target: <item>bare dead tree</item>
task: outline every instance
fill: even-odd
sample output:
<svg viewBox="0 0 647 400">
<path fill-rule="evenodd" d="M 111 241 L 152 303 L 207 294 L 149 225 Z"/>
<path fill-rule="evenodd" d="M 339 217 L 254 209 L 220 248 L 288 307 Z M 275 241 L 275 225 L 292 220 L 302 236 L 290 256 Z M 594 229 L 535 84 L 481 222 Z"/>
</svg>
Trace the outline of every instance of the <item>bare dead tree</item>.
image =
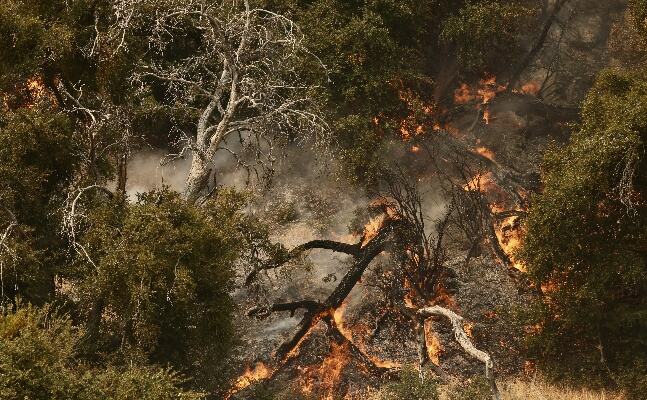
<svg viewBox="0 0 647 400">
<path fill-rule="evenodd" d="M 456 210 L 456 202 L 450 201 L 446 206 L 443 214 L 437 221 L 431 221 L 425 213 L 420 192 L 416 182 L 406 177 L 403 171 L 398 170 L 394 175 L 383 171 L 386 188 L 383 202 L 388 205 L 388 209 L 400 222 L 399 229 L 392 238 L 393 255 L 398 266 L 397 270 L 400 276 L 400 280 L 397 284 L 411 289 L 415 292 L 415 296 L 408 296 L 425 304 L 437 300 L 433 297 L 441 292 L 449 271 L 445 268 L 446 254 L 444 243 L 451 219 Z"/>
<path fill-rule="evenodd" d="M 94 184 L 100 183 L 101 174 L 99 170 L 99 164 L 108 159 L 114 159 L 118 167 L 117 176 L 117 191 L 125 193 L 127 162 L 134 144 L 137 140 L 131 127 L 130 116 L 126 109 L 115 105 L 95 94 L 87 93 L 81 83 L 73 84 L 67 83 L 60 79 L 57 85 L 57 91 L 61 97 L 61 105 L 64 111 L 73 116 L 77 122 L 82 133 L 81 140 L 81 158 L 85 166 L 87 178 Z"/>
<path fill-rule="evenodd" d="M 270 169 L 275 157 L 275 148 L 281 143 L 302 141 L 314 137 L 321 143 L 327 136 L 328 128 L 315 104 L 313 93 L 315 87 L 304 80 L 297 69 L 298 61 L 304 57 L 313 57 L 304 46 L 304 37 L 296 24 L 286 17 L 265 9 L 252 7 L 249 0 L 232 0 L 220 2 L 201 0 L 179 1 L 158 5 L 152 0 L 126 1 L 126 6 L 149 11 L 139 19 L 153 28 L 150 37 L 150 47 L 153 61 L 143 63 L 132 79 L 145 92 L 148 82 L 157 81 L 166 85 L 169 104 L 192 112 L 196 115 L 195 131 L 185 135 L 186 145 L 180 153 L 190 155 L 192 160 L 187 182 L 186 197 L 193 203 L 213 189 L 215 169 L 214 160 L 221 153 L 233 156 L 239 166 L 256 175 Z M 162 60 L 172 51 L 173 42 L 187 36 L 192 36 L 197 44 L 194 52 L 172 62 Z M 154 21 L 146 20 L 152 13 Z M 134 21 L 139 18 L 135 10 Z"/>
</svg>

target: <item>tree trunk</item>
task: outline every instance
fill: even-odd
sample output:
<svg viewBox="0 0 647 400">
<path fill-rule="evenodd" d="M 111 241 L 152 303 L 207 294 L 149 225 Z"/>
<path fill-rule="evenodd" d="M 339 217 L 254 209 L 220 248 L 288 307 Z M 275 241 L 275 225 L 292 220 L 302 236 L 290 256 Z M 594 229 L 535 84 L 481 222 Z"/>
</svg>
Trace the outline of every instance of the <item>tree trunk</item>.
<svg viewBox="0 0 647 400">
<path fill-rule="evenodd" d="M 434 306 L 419 309 L 417 313 L 421 321 L 418 323 L 424 323 L 424 319 L 434 316 L 443 316 L 450 320 L 454 333 L 455 339 L 468 354 L 484 363 L 485 369 L 485 375 L 490 385 L 492 393 L 493 400 L 500 400 L 501 398 L 497 385 L 493 368 L 494 366 L 493 360 L 489 354 L 475 347 L 464 330 L 463 323 L 464 319 L 459 315 L 448 309 L 438 306 Z M 418 349 L 420 362 L 423 363 L 426 359 L 421 355 L 426 349 L 426 340 L 423 331 L 422 336 L 419 331 L 418 336 Z"/>
<path fill-rule="evenodd" d="M 185 196 L 189 202 L 196 203 L 205 192 L 209 185 L 209 180 L 213 171 L 213 166 L 211 162 L 205 160 L 198 155 L 194 153 L 189 173 L 186 181 L 187 185 L 186 189 Z"/>
</svg>

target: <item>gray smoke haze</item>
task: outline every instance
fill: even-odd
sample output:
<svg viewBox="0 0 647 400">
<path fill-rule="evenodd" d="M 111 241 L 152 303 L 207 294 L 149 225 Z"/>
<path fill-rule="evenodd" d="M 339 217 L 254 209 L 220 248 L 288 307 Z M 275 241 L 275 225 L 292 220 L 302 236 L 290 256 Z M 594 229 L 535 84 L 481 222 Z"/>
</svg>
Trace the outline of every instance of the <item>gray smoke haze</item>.
<svg viewBox="0 0 647 400">
<path fill-rule="evenodd" d="M 163 166 L 159 163 L 168 155 L 163 151 L 159 150 L 145 150 L 134 155 L 129 161 L 127 173 L 128 177 L 127 182 L 126 189 L 128 196 L 132 199 L 136 198 L 137 193 L 145 192 L 160 188 L 165 185 L 176 191 L 183 192 L 185 188 L 185 182 L 190 166 L 190 159 L 179 159 Z"/>
</svg>

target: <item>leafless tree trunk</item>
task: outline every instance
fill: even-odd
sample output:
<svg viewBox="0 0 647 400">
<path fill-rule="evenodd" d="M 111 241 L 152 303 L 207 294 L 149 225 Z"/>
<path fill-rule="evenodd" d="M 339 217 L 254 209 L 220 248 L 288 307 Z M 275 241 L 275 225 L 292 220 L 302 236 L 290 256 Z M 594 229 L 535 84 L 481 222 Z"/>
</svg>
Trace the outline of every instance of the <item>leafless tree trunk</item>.
<svg viewBox="0 0 647 400">
<path fill-rule="evenodd" d="M 271 168 L 274 149 L 279 143 L 309 137 L 324 138 L 328 130 L 315 105 L 311 93 L 314 87 L 302 79 L 297 69 L 298 59 L 312 56 L 303 45 L 303 36 L 295 23 L 286 17 L 267 10 L 252 7 L 249 0 L 238 1 L 232 0 L 217 3 L 204 0 L 188 0 L 168 6 L 156 6 L 155 28 L 151 40 L 153 49 L 162 57 L 174 38 L 188 32 L 200 32 L 200 46 L 194 53 L 172 64 L 152 62 L 142 66 L 133 79 L 144 90 L 151 79 L 165 83 L 170 102 L 173 106 L 197 111 L 196 131 L 186 135 L 186 145 L 182 153 L 188 152 L 192 159 L 186 183 L 186 198 L 193 202 L 213 190 L 215 169 L 214 160 L 219 153 L 229 154 L 251 174 Z M 246 156 L 252 157 L 253 161 L 246 161 Z"/>
</svg>

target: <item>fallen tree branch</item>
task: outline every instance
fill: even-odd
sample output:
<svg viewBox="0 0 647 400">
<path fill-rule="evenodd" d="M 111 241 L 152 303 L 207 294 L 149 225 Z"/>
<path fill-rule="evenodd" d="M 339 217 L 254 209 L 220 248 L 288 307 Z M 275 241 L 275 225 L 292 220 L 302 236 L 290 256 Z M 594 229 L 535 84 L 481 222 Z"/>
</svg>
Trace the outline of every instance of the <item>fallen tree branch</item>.
<svg viewBox="0 0 647 400">
<path fill-rule="evenodd" d="M 370 240 L 360 251 L 359 256 L 355 256 L 355 261 L 346 274 L 325 301 L 321 304 L 317 310 L 309 311 L 305 314 L 298 326 L 294 335 L 280 346 L 275 353 L 275 357 L 279 362 L 283 362 L 298 346 L 310 330 L 320 321 L 329 315 L 331 311 L 340 307 L 362 276 L 375 257 L 377 257 L 385 248 L 386 241 L 392 230 L 394 221 L 385 221 L 383 226 L 375 237 Z"/>
<path fill-rule="evenodd" d="M 275 312 L 282 312 L 289 311 L 292 317 L 296 311 L 300 309 L 304 309 L 311 312 L 320 308 L 322 304 L 313 300 L 303 300 L 299 301 L 286 303 L 277 303 L 266 306 L 258 306 L 248 309 L 247 316 L 263 319 Z"/>
<path fill-rule="evenodd" d="M 261 265 L 248 274 L 245 281 L 245 285 L 250 285 L 256 278 L 259 273 L 265 270 L 267 270 L 279 268 L 288 262 L 298 257 L 305 252 L 309 250 L 315 249 L 330 250 L 334 252 L 344 253 L 358 258 L 361 254 L 361 241 L 355 244 L 351 244 L 329 240 L 314 240 L 300 245 L 280 256 Z"/>
<path fill-rule="evenodd" d="M 424 324 L 424 319 L 435 316 L 443 316 L 450 320 L 452 325 L 455 338 L 464 350 L 473 357 L 484 363 L 485 367 L 485 374 L 492 391 L 492 396 L 494 400 L 501 400 L 500 394 L 497 386 L 493 369 L 494 365 L 493 361 L 489 354 L 475 347 L 469 338 L 464 329 L 463 323 L 464 319 L 459 315 L 448 309 L 438 306 L 434 306 L 418 309 L 417 314 L 420 319 L 419 325 Z M 419 326 L 418 331 L 419 342 L 418 347 L 420 361 L 423 361 L 422 353 L 426 353 L 426 339 L 424 336 L 424 328 L 421 334 Z M 422 343 L 420 340 L 420 335 L 422 335 Z"/>
</svg>

